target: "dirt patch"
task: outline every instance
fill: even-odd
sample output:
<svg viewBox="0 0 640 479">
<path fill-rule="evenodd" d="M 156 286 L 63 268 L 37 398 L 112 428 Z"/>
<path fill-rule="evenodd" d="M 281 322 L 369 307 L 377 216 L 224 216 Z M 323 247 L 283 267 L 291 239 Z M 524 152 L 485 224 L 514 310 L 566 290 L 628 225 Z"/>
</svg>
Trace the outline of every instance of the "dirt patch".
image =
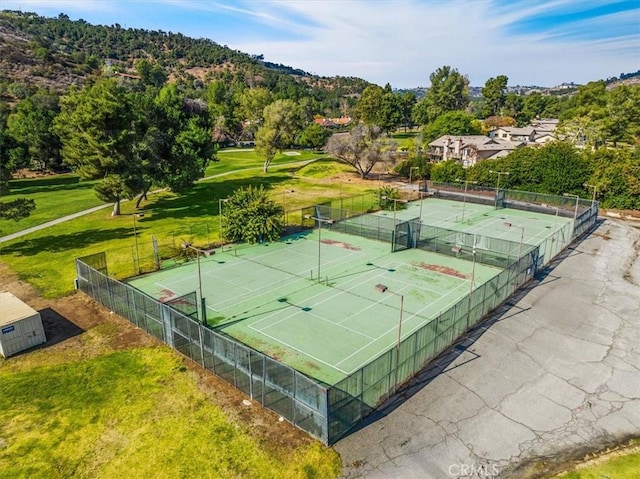
<svg viewBox="0 0 640 479">
<path fill-rule="evenodd" d="M 347 250 L 354 251 L 359 251 L 362 250 L 358 247 L 344 242 L 334 240 L 330 240 L 326 239 L 321 241 L 324 244 L 340 247 Z"/>
<path fill-rule="evenodd" d="M 429 264 L 422 262 L 415 262 L 411 265 L 427 270 L 434 271 L 439 273 L 464 279 L 466 279 L 469 277 L 467 275 L 455 269 L 440 265 Z"/>
<path fill-rule="evenodd" d="M 47 341 L 41 348 L 53 348 L 78 352 L 80 357 L 92 357 L 110 350 L 122 350 L 147 347 L 168 347 L 80 292 L 61 298 L 49 300 L 40 297 L 35 289 L 27 283 L 20 281 L 16 274 L 4 264 L 0 262 L 0 291 L 8 291 L 41 313 Z M 197 364 L 182 357 L 184 367 L 189 370 L 201 389 L 215 404 L 219 406 L 232 421 L 236 420 L 250 431 L 257 439 L 263 447 L 274 454 L 282 454 L 312 442 L 312 438 L 286 421 L 280 421 L 278 415 L 253 402 L 251 406 L 245 406 L 241 403 L 248 397 Z"/>
</svg>

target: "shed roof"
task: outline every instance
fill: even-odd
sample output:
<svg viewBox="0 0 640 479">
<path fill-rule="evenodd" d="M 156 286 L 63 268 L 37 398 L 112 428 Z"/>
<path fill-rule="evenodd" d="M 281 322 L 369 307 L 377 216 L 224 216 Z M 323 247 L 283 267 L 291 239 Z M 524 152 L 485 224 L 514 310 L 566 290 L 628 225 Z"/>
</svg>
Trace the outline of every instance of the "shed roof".
<svg viewBox="0 0 640 479">
<path fill-rule="evenodd" d="M 38 314 L 36 310 L 31 307 L 9 292 L 0 292 L 0 326 L 8 325 Z"/>
</svg>

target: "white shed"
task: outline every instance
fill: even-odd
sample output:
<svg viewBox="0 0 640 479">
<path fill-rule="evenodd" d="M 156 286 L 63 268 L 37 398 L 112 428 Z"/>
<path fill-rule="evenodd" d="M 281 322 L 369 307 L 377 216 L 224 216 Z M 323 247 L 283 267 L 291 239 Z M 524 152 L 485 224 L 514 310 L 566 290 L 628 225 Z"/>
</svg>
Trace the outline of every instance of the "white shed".
<svg viewBox="0 0 640 479">
<path fill-rule="evenodd" d="M 46 338 L 41 318 L 39 313 L 9 292 L 0 292 L 0 354 L 5 358 L 32 347 L 46 342 Z"/>
</svg>

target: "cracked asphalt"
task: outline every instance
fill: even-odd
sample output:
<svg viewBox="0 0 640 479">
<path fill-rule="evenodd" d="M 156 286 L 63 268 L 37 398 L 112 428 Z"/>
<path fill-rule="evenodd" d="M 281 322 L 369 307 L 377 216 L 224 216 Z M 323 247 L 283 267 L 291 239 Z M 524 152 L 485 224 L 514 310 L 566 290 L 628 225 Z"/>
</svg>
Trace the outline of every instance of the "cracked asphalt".
<svg viewBox="0 0 640 479">
<path fill-rule="evenodd" d="M 539 279 L 528 286 L 404 388 L 400 398 L 386 405 L 368 419 L 360 429 L 335 444 L 342 458 L 344 479 L 381 478 L 534 477 L 548 465 L 640 435 L 640 226 L 605 219 L 590 235 L 564 252 Z"/>
</svg>

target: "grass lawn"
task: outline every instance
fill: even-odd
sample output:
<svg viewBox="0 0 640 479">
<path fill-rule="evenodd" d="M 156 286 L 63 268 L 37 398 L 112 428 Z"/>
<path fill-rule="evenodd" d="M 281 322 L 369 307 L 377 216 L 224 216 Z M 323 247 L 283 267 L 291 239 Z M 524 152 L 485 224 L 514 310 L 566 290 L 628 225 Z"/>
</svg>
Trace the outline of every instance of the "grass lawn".
<svg viewBox="0 0 640 479">
<path fill-rule="evenodd" d="M 350 170 L 346 165 L 330 160 L 319 160 L 305 166 L 273 166 L 267 175 L 249 170 L 199 182 L 192 191 L 180 196 L 165 192 L 152 195 L 143 204 L 144 217 L 135 222 L 142 269 L 149 267 L 153 262 L 151 243 L 153 235 L 162 246 L 192 240 L 198 247 L 219 241 L 219 199 L 228 197 L 238 188 L 249 184 L 263 185 L 270 190 L 275 201 L 285 203 L 286 209 L 290 211 L 328 199 L 339 197 L 340 191 L 332 177 Z M 124 202 L 120 217 L 111 217 L 109 208 L 45 229 L 0 245 L 0 259 L 25 280 L 35 286 L 43 296 L 50 298 L 72 293 L 75 275 L 74 258 L 104 251 L 107 252 L 110 274 L 121 278 L 133 275 L 135 271 L 135 242 L 132 214 L 134 210 L 134 202 Z M 376 181 L 366 185 L 345 180 L 341 187 L 343 196 L 349 196 L 377 188 Z M 288 215 L 289 222 L 295 221 L 295 213 Z"/>
<path fill-rule="evenodd" d="M 236 170 L 252 168 L 262 168 L 264 161 L 264 157 L 255 152 L 253 149 L 244 149 L 231 148 L 218 151 L 217 157 L 219 161 L 210 163 L 205 173 L 205 177 Z M 272 166 L 296 162 L 305 161 L 322 158 L 327 158 L 327 154 L 311 151 L 297 150 L 293 151 L 286 151 L 276 156 L 271 163 Z"/>
<path fill-rule="evenodd" d="M 391 136 L 398 144 L 398 148 L 399 150 L 403 148 L 409 148 L 413 145 L 416 140 L 420 135 L 420 131 L 411 131 L 405 132 L 401 130 L 391 134 Z"/>
<path fill-rule="evenodd" d="M 77 175 L 71 174 L 64 174 L 42 178 L 13 180 L 10 182 L 11 194 L 2 197 L 2 202 L 22 197 L 27 197 L 35 200 L 36 208 L 29 217 L 18 222 L 11 220 L 0 220 L 0 236 L 6 235 L 38 225 L 60 217 L 102 204 L 95 194 L 93 187 L 96 181 L 81 181 Z"/>
<path fill-rule="evenodd" d="M 634 446 L 598 457 L 575 467 L 573 470 L 554 476 L 554 478 L 561 479 L 634 479 L 639 477 L 640 465 L 640 441 L 631 441 Z"/>
<path fill-rule="evenodd" d="M 335 478 L 339 474 L 340 462 L 337 453 L 317 442 L 309 440 L 288 444 L 284 441 L 271 441 L 245 422 L 236 419 L 215 403 L 218 391 L 208 392 L 197 385 L 197 374 L 185 367 L 181 358 L 165 346 L 149 346 L 126 350 L 114 350 L 109 346 L 121 331 L 115 324 L 105 323 L 88 330 L 62 348 L 54 347 L 39 350 L 0 362 L 0 476 L 19 478 L 193 478 Z M 277 416 L 269 415 L 266 429 L 277 430 L 290 425 L 277 422 Z"/>
</svg>

